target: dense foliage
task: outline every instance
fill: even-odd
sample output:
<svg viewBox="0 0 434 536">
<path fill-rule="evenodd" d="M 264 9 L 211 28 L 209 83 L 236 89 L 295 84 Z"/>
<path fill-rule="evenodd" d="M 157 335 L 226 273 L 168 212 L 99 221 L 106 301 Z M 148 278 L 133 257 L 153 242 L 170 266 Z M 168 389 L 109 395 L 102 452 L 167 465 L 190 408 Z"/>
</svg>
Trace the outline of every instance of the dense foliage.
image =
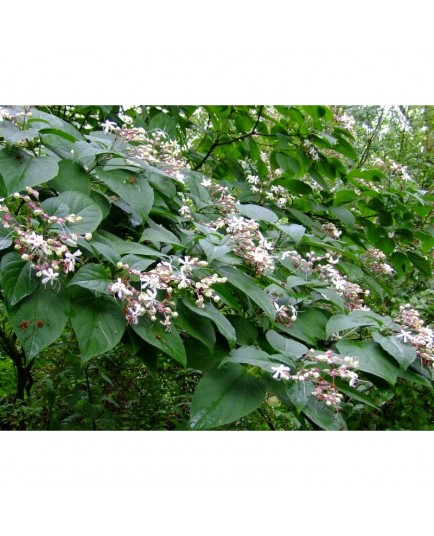
<svg viewBox="0 0 434 536">
<path fill-rule="evenodd" d="M 432 107 L 222 106 L 81 106 L 13 107 L 0 107 L 0 280 L 1 284 L 0 351 L 0 428 L 5 429 L 181 429 L 305 429 L 432 429 L 433 332 L 432 277 L 434 235 Z"/>
</svg>

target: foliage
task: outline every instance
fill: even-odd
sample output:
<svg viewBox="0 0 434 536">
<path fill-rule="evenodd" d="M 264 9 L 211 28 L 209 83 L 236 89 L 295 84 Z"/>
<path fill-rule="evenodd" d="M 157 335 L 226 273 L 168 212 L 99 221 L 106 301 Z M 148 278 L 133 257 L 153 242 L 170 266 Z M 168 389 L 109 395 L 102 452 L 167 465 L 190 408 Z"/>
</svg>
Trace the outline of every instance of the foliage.
<svg viewBox="0 0 434 536">
<path fill-rule="evenodd" d="M 433 333 L 423 320 L 431 321 L 433 218 L 433 193 L 428 178 L 432 165 L 431 108 L 407 109 L 408 122 L 396 123 L 396 110 L 368 108 L 367 127 L 351 125 L 351 112 L 357 120 L 366 110 L 305 106 L 144 106 L 127 109 L 117 106 L 1 107 L 0 189 L 2 322 L 1 328 L 2 364 L 8 356 L 16 377 L 16 393 L 11 393 L 11 374 L 2 387 L 2 427 L 16 429 L 315 429 L 338 430 L 367 428 L 365 415 L 378 415 L 397 398 L 432 391 Z M 420 419 L 403 420 L 403 426 L 431 427 L 426 411 Z M 421 137 L 417 127 L 422 120 L 427 128 Z M 404 284 L 406 291 L 398 299 L 396 290 Z M 424 150 L 420 164 L 413 154 Z"/>
</svg>

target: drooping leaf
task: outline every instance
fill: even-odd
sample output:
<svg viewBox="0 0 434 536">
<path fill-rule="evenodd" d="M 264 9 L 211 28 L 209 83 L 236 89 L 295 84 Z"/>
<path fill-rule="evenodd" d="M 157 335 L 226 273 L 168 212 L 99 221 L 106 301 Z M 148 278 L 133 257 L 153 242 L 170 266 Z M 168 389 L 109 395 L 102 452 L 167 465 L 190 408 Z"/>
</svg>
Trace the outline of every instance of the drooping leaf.
<svg viewBox="0 0 434 536">
<path fill-rule="evenodd" d="M 369 373 L 382 378 L 392 385 L 394 385 L 400 371 L 399 367 L 393 359 L 382 349 L 380 345 L 373 341 L 365 341 L 342 339 L 336 343 L 340 354 L 344 356 L 355 357 L 359 362 L 358 368 L 362 371 Z"/>
<path fill-rule="evenodd" d="M 122 337 L 125 330 L 126 324 L 125 318 L 118 304 L 113 299 L 102 297 L 98 297 L 85 290 L 78 289 L 71 292 L 71 323 L 79 345 L 82 360 L 86 361 L 91 358 L 102 354 L 112 349 L 118 344 Z"/>
<path fill-rule="evenodd" d="M 302 344 L 292 339 L 283 336 L 273 330 L 271 330 L 266 333 L 266 337 L 268 341 L 272 347 L 285 355 L 287 355 L 292 358 L 297 359 L 301 357 L 307 353 L 309 349 Z"/>
<path fill-rule="evenodd" d="M 54 227 L 59 227 L 59 232 L 64 232 L 65 225 L 69 229 L 71 233 L 80 234 L 91 233 L 97 229 L 103 217 L 101 210 L 97 204 L 88 196 L 82 192 L 78 191 L 72 191 L 68 190 L 55 197 L 50 198 L 42 202 L 43 209 L 50 215 L 59 215 L 59 209 L 63 215 L 66 206 L 68 215 L 74 214 L 82 219 L 73 224 L 68 222 L 60 226 L 56 224 Z"/>
<path fill-rule="evenodd" d="M 113 296 L 113 295 L 108 289 L 109 285 L 114 282 L 109 278 L 105 269 L 102 265 L 88 263 L 80 268 L 74 276 L 69 285 L 70 286 L 76 285 L 87 289 L 97 293 Z"/>
<path fill-rule="evenodd" d="M 168 331 L 157 321 L 151 323 L 147 318 L 141 317 L 138 324 L 132 326 L 133 330 L 144 340 L 150 344 L 156 347 L 179 363 L 185 367 L 187 362 L 186 352 L 178 332 L 174 326 Z"/>
<path fill-rule="evenodd" d="M 149 185 L 147 178 L 121 169 L 110 171 L 106 171 L 98 167 L 98 175 L 105 185 L 118 195 L 132 207 L 140 216 L 144 223 L 152 207 L 154 199 L 154 191 Z"/>
<path fill-rule="evenodd" d="M 224 277 L 227 277 L 229 283 L 242 291 L 253 301 L 267 314 L 269 318 L 273 320 L 275 316 L 275 309 L 270 299 L 264 291 L 259 287 L 254 279 L 233 267 L 219 267 L 217 271 Z"/>
<path fill-rule="evenodd" d="M 374 332 L 372 335 L 373 339 L 389 354 L 398 362 L 402 369 L 407 369 L 410 364 L 414 362 L 417 356 L 417 352 L 416 348 L 402 342 L 395 336 L 383 336 L 378 332 Z"/>
<path fill-rule="evenodd" d="M 5 298 L 10 305 L 14 305 L 22 299 L 33 292 L 37 287 L 39 282 L 34 272 L 31 268 L 31 262 L 22 260 L 19 254 L 15 252 L 9 252 L 2 258 L 0 267 L 1 273 L 1 283 Z"/>
<path fill-rule="evenodd" d="M 28 186 L 36 186 L 49 181 L 57 175 L 59 168 L 55 159 L 49 156 L 37 157 L 31 155 L 22 149 L 12 148 L 0 149 L 0 174 L 3 178 L 7 196 L 17 192 L 21 192 Z"/>
<path fill-rule="evenodd" d="M 40 285 L 38 289 L 15 305 L 10 311 L 10 321 L 17 336 L 28 359 L 32 359 L 34 357 L 60 337 L 64 329 L 68 319 L 69 307 L 69 299 L 67 295 L 58 289 L 45 288 L 44 285 Z"/>
<path fill-rule="evenodd" d="M 210 429 L 230 423 L 251 413 L 261 405 L 265 397 L 265 387 L 261 381 L 249 375 L 242 365 L 228 363 L 220 368 L 207 371 L 197 385 L 192 401 L 190 413 L 190 428 L 194 430 L 201 430 Z"/>
<path fill-rule="evenodd" d="M 203 308 L 197 307 L 192 299 L 187 298 L 183 300 L 185 306 L 197 315 L 206 317 L 213 321 L 219 331 L 227 340 L 230 346 L 234 346 L 236 341 L 236 333 L 234 328 L 226 317 L 214 306 L 210 303 L 205 303 Z"/>
</svg>

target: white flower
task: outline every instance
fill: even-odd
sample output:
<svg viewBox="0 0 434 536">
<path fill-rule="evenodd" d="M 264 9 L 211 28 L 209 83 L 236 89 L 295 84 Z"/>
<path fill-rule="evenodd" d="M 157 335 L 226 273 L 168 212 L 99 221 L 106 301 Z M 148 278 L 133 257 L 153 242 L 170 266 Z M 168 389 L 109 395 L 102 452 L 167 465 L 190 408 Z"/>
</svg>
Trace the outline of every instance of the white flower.
<svg viewBox="0 0 434 536">
<path fill-rule="evenodd" d="M 189 216 L 191 213 L 190 208 L 188 206 L 184 205 L 180 208 L 180 211 L 179 211 L 182 216 Z"/>
<path fill-rule="evenodd" d="M 211 179 L 208 178 L 204 178 L 201 183 L 202 186 L 205 187 L 210 187 L 212 186 L 212 182 Z"/>
<path fill-rule="evenodd" d="M 108 133 L 108 132 L 116 127 L 116 123 L 112 122 L 108 120 L 105 121 L 105 122 L 100 125 L 104 127 L 104 133 Z"/>
<path fill-rule="evenodd" d="M 56 281 L 57 283 L 57 278 L 59 277 L 59 273 L 54 272 L 53 268 L 50 268 L 42 270 L 42 275 L 46 276 L 46 277 L 42 279 L 42 282 L 45 286 L 48 282 L 51 282 L 51 286 L 53 286 Z"/>
<path fill-rule="evenodd" d="M 77 259 L 82 253 L 79 249 L 77 251 L 71 254 L 72 253 L 67 252 L 63 255 L 65 255 L 64 263 L 63 264 L 65 272 L 68 273 L 74 271 L 75 267 L 75 263 Z"/>
<path fill-rule="evenodd" d="M 401 329 L 400 333 L 397 336 L 398 339 L 403 339 L 403 343 L 407 343 L 407 340 L 412 341 L 413 337 L 411 332 L 404 329 Z"/>
<path fill-rule="evenodd" d="M 278 380 L 282 379 L 280 378 L 289 379 L 290 375 L 290 368 L 282 364 L 276 367 L 271 367 L 271 370 L 275 372 L 274 373 L 272 377 L 277 380 Z"/>
<path fill-rule="evenodd" d="M 109 291 L 116 295 L 118 298 L 122 300 L 125 296 L 129 296 L 133 294 L 126 286 L 122 281 L 121 278 L 118 278 L 116 283 L 113 284 L 109 286 Z"/>
</svg>

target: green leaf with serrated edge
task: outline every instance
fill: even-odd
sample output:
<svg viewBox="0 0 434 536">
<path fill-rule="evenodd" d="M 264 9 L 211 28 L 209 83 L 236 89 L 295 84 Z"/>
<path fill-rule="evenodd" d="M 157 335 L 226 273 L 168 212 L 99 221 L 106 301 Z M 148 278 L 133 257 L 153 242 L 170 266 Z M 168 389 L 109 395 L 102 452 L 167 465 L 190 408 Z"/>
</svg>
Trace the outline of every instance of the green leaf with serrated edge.
<svg viewBox="0 0 434 536">
<path fill-rule="evenodd" d="M 186 352 L 181 339 L 175 327 L 173 325 L 170 331 L 166 331 L 159 321 L 156 321 L 152 323 L 146 318 L 140 316 L 138 324 L 132 325 L 132 329 L 144 340 L 150 344 L 156 347 L 179 363 L 185 367 L 187 362 Z"/>
<path fill-rule="evenodd" d="M 271 210 L 264 207 L 252 204 L 237 204 L 236 207 L 238 212 L 243 215 L 250 219 L 257 221 L 261 220 L 270 223 L 274 223 L 278 221 L 278 216 Z"/>
<path fill-rule="evenodd" d="M 363 327 L 370 326 L 378 327 L 380 325 L 376 319 L 365 316 L 361 318 L 355 318 L 350 315 L 338 314 L 332 316 L 329 320 L 327 324 L 326 329 L 327 338 L 330 338 L 334 333 L 338 333 L 345 330 Z"/>
<path fill-rule="evenodd" d="M 66 191 L 55 197 L 50 198 L 42 202 L 41 205 L 48 215 L 56 215 L 59 208 L 67 206 L 69 215 L 74 214 L 82 219 L 75 223 L 71 223 L 67 222 L 61 225 L 54 224 L 53 227 L 58 229 L 63 234 L 66 226 L 70 233 L 81 234 L 91 233 L 97 229 L 102 219 L 102 212 L 98 205 L 88 196 L 82 192 L 74 191 Z"/>
<path fill-rule="evenodd" d="M 210 352 L 213 352 L 216 341 L 216 335 L 212 324 L 208 318 L 204 318 L 194 314 L 188 307 L 185 307 L 182 302 L 178 301 L 176 308 L 178 315 L 176 323 L 179 328 L 198 340 L 208 348 Z"/>
<path fill-rule="evenodd" d="M 126 326 L 126 321 L 119 304 L 112 299 L 103 297 L 98 297 L 83 289 L 72 287 L 70 292 L 71 294 L 71 323 L 78 342 L 81 357 L 83 361 L 102 354 L 110 350 L 118 344 L 122 337 Z"/>
<path fill-rule="evenodd" d="M 218 369 L 211 369 L 207 371 L 197 385 L 192 401 L 190 412 L 190 428 L 194 430 L 205 430 L 228 424 L 249 414 L 259 407 L 265 399 L 265 388 L 261 381 L 249 375 L 241 365 L 229 363 Z"/>
<path fill-rule="evenodd" d="M 34 357 L 60 337 L 64 329 L 68 319 L 69 305 L 69 299 L 67 295 L 58 289 L 45 288 L 43 284 L 36 291 L 22 300 L 16 305 L 10 309 L 9 318 L 15 332 L 28 359 L 32 359 Z"/>
<path fill-rule="evenodd" d="M 393 359 L 382 349 L 380 345 L 373 341 L 361 341 L 342 339 L 336 343 L 340 355 L 344 356 L 355 357 L 359 362 L 358 369 L 365 372 L 372 374 L 386 380 L 389 384 L 394 385 L 400 371 L 399 367 Z"/>
<path fill-rule="evenodd" d="M 372 333 L 372 338 L 390 355 L 399 363 L 402 369 L 407 369 L 410 364 L 414 362 L 417 356 L 417 352 L 416 348 L 400 341 L 396 336 L 384 336 L 377 332 Z"/>
<path fill-rule="evenodd" d="M 39 281 L 36 277 L 34 272 L 31 268 L 29 261 L 23 261 L 18 253 L 14 252 L 9 252 L 2 258 L 0 267 L 1 273 L 1 283 L 5 297 L 10 305 L 14 305 L 31 293 L 38 287 Z"/>
<path fill-rule="evenodd" d="M 49 182 L 48 186 L 55 189 L 57 192 L 74 191 L 79 191 L 87 195 L 91 194 L 90 176 L 86 173 L 80 165 L 75 162 L 68 160 L 61 160 L 59 163 L 59 172 L 56 177 Z"/>
<path fill-rule="evenodd" d="M 306 229 L 302 225 L 295 224 L 283 225 L 279 224 L 274 227 L 280 230 L 288 236 L 293 240 L 295 244 L 299 244 L 305 233 Z"/>
<path fill-rule="evenodd" d="M 98 167 L 97 173 L 102 182 L 118 195 L 134 209 L 140 216 L 144 223 L 152 207 L 154 198 L 154 191 L 149 185 L 147 178 L 124 170 L 105 171 Z"/>
<path fill-rule="evenodd" d="M 74 276 L 68 286 L 76 285 L 98 293 L 106 294 L 112 296 L 114 295 L 108 290 L 108 286 L 115 282 L 108 278 L 107 273 L 103 266 L 96 264 L 90 263 L 81 267 Z"/>
<path fill-rule="evenodd" d="M 292 358 L 297 359 L 301 357 L 306 354 L 309 350 L 306 346 L 296 341 L 283 336 L 273 330 L 271 330 L 266 333 L 267 340 L 274 349 Z"/>
<path fill-rule="evenodd" d="M 315 397 L 311 397 L 301 412 L 308 417 L 315 425 L 324 430 L 331 431 L 346 430 L 347 428 L 346 424 L 341 414 L 336 412 L 334 408 L 326 406 L 324 402 L 319 402 Z"/>
<path fill-rule="evenodd" d="M 39 157 L 32 156 L 28 153 L 21 149 L 12 148 L 14 149 L 4 149 L 0 150 L 0 171 L 6 190 L 7 195 L 11 195 L 16 192 L 21 192 L 28 186 L 36 186 L 49 181 L 58 174 L 58 165 L 55 159 L 49 156 Z"/>
<path fill-rule="evenodd" d="M 193 312 L 197 315 L 206 317 L 213 321 L 219 331 L 227 340 L 231 346 L 234 346 L 236 341 L 236 333 L 234 328 L 226 317 L 214 306 L 210 303 L 205 303 L 203 308 L 197 307 L 192 299 L 188 298 L 185 298 L 182 303 L 189 308 Z"/>
<path fill-rule="evenodd" d="M 265 292 L 258 287 L 257 283 L 254 279 L 233 267 L 220 267 L 216 270 L 222 276 L 227 278 L 229 283 L 243 292 L 263 310 L 270 319 L 274 320 L 275 314 L 275 309 L 272 302 Z"/>
</svg>

